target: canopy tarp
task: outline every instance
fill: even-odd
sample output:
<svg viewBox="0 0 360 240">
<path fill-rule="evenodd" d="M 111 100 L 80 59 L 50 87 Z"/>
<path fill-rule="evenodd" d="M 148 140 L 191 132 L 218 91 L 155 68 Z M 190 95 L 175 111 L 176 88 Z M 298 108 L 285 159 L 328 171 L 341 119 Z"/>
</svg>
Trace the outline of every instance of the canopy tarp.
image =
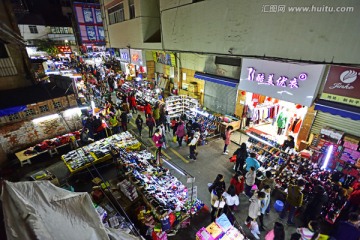
<svg viewBox="0 0 360 240">
<path fill-rule="evenodd" d="M 109 240 L 108 231 L 102 223 L 98 214 L 95 209 L 88 193 L 74 193 L 55 186 L 48 181 L 21 182 L 15 183 L 5 181 L 3 184 L 1 197 L 3 208 L 6 233 L 9 240 L 45 239 L 47 240 L 54 239 L 79 240 L 77 239 L 98 240 Z M 115 237 L 115 239 L 138 239 L 131 235 L 123 233 L 123 237 Z M 114 239 L 114 234 L 110 234 L 112 239 Z"/>
</svg>

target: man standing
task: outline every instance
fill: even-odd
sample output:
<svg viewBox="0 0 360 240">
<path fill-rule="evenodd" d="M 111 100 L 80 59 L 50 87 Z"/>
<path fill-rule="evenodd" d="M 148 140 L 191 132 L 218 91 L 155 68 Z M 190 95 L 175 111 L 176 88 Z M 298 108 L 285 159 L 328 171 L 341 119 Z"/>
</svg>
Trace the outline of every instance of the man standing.
<svg viewBox="0 0 360 240">
<path fill-rule="evenodd" d="M 304 188 L 305 182 L 303 179 L 299 179 L 297 183 L 297 185 L 290 185 L 287 190 L 287 196 L 285 205 L 280 215 L 281 220 L 285 219 L 287 211 L 289 208 L 289 213 L 287 223 L 289 225 L 294 225 L 294 221 L 293 220 L 296 209 L 302 206 L 303 202 L 303 195 L 302 191 Z"/>
</svg>

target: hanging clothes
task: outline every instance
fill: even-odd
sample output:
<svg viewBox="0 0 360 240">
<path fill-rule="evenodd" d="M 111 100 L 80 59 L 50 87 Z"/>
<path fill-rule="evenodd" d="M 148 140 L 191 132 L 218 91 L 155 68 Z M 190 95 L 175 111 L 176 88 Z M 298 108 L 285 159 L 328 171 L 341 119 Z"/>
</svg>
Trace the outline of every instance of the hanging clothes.
<svg viewBox="0 0 360 240">
<path fill-rule="evenodd" d="M 294 133 L 298 133 L 301 127 L 302 123 L 302 119 L 299 119 L 295 125 L 293 132 Z"/>
</svg>

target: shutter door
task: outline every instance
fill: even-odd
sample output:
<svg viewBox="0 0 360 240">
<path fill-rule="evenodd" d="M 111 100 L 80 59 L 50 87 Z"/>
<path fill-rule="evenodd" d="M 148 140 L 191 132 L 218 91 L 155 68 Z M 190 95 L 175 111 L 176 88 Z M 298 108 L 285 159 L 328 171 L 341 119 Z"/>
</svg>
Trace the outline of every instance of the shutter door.
<svg viewBox="0 0 360 240">
<path fill-rule="evenodd" d="M 204 98 L 204 106 L 213 111 L 218 113 L 232 115 L 235 113 L 235 109 L 237 93 L 237 87 L 231 87 L 211 82 L 207 81 L 205 81 Z"/>
<path fill-rule="evenodd" d="M 317 113 L 311 129 L 311 132 L 315 134 L 319 134 L 322 128 L 327 126 L 344 132 L 352 135 L 360 137 L 360 121 L 356 121 L 348 118 L 344 118 L 340 116 L 322 112 L 321 111 L 317 111 Z"/>
</svg>

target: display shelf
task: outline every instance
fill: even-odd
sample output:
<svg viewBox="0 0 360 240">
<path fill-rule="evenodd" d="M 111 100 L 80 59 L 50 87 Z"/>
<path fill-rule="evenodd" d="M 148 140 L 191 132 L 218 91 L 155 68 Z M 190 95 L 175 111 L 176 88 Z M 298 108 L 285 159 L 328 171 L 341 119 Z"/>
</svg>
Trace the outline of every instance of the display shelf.
<svg viewBox="0 0 360 240">
<path fill-rule="evenodd" d="M 167 111 L 174 113 L 172 110 L 181 109 L 180 111 L 174 111 L 177 112 L 181 112 L 181 114 L 184 114 L 186 110 L 190 110 L 190 105 L 196 108 L 198 105 L 198 101 L 187 96 L 183 95 L 180 95 L 176 96 L 172 96 L 168 97 L 165 101 Z M 170 118 L 176 117 L 172 115 L 174 114 L 169 113 Z M 172 104 L 175 102 L 176 102 L 176 104 Z"/>
</svg>

